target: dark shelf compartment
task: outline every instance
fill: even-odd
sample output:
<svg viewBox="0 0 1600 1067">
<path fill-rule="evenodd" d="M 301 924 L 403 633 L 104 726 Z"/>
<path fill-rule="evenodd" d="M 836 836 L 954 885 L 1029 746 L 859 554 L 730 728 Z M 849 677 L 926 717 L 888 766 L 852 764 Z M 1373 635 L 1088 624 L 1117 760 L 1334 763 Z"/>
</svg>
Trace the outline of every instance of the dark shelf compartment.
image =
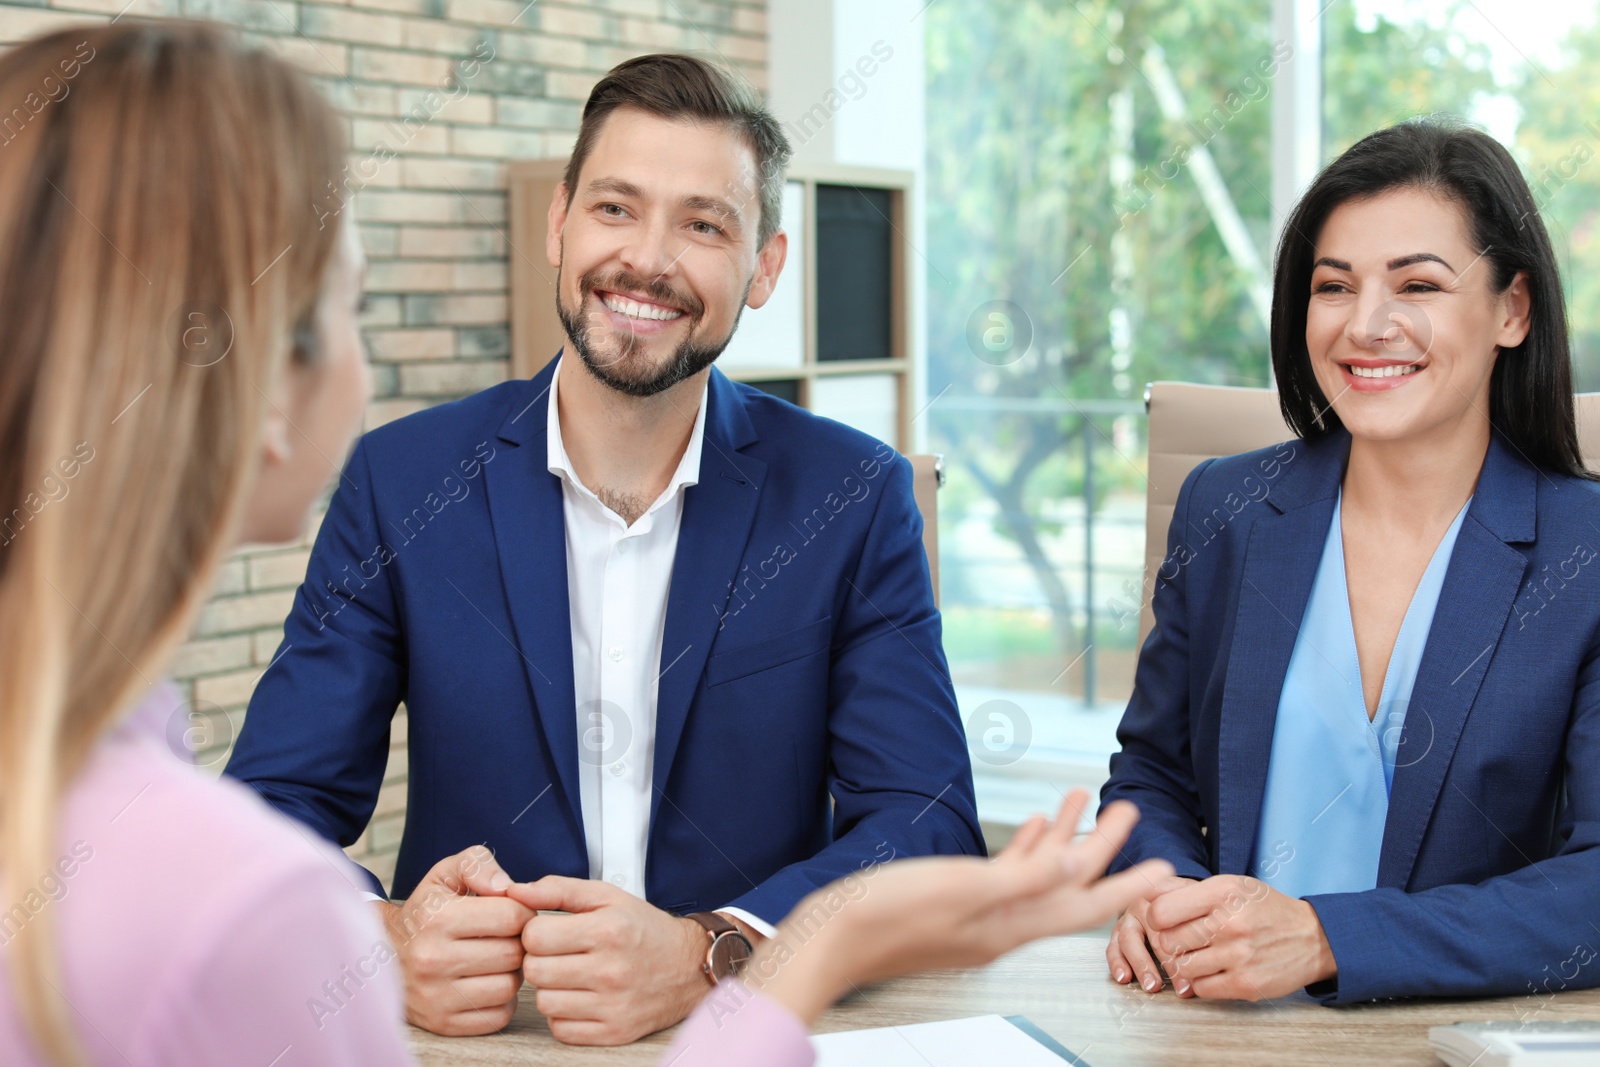
<svg viewBox="0 0 1600 1067">
<path fill-rule="evenodd" d="M 893 358 L 892 337 L 893 297 L 893 190 L 820 184 L 816 187 L 817 359 L 821 362 L 848 360 L 881 360 Z"/>
</svg>

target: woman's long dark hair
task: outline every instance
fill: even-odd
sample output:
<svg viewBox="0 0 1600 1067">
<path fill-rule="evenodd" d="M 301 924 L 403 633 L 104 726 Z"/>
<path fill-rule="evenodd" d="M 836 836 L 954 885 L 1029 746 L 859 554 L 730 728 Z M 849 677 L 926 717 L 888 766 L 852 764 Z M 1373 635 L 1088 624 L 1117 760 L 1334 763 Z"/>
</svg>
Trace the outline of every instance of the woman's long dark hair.
<svg viewBox="0 0 1600 1067">
<path fill-rule="evenodd" d="M 1470 237 L 1492 269 L 1491 289 L 1503 293 L 1519 271 L 1525 274 L 1530 297 L 1530 332 L 1519 346 L 1501 349 L 1490 382 L 1490 425 L 1537 467 L 1592 480 L 1581 459 L 1575 422 L 1567 321 L 1558 267 L 1549 238 L 1526 180 L 1508 151 L 1488 134 L 1454 120 L 1432 117 L 1409 121 L 1371 134 L 1346 151 L 1317 177 L 1287 222 L 1278 248 L 1272 309 L 1271 344 L 1273 365 L 1285 421 L 1301 438 L 1314 439 L 1342 426 L 1313 375 L 1305 335 L 1316 243 L 1327 218 L 1341 204 L 1367 199 L 1397 188 L 1420 188 L 1458 203 L 1468 218 Z"/>
</svg>

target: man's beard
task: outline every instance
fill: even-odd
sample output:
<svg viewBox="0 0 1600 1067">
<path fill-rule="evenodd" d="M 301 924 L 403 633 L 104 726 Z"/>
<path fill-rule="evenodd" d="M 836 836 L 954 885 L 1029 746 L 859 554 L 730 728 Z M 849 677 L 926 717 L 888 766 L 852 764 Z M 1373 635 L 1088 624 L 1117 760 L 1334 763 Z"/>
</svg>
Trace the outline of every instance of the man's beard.
<svg viewBox="0 0 1600 1067">
<path fill-rule="evenodd" d="M 711 365 L 722 354 L 738 326 L 744 302 L 742 297 L 732 325 L 725 336 L 712 345 L 698 345 L 691 339 L 706 310 L 702 302 L 690 295 L 680 293 L 659 280 L 647 282 L 624 271 L 603 277 L 599 271 L 591 271 L 579 279 L 579 311 L 590 296 L 603 308 L 596 289 L 647 294 L 653 300 L 683 310 L 688 321 L 688 335 L 659 367 L 653 369 L 641 363 L 632 367 L 626 358 L 637 350 L 637 340 L 632 336 L 620 337 L 621 351 L 612 359 L 602 357 L 590 342 L 587 324 L 563 304 L 558 268 L 556 305 L 558 316 L 568 338 L 588 371 L 603 384 L 625 395 L 641 398 L 652 397 L 690 378 Z"/>
</svg>

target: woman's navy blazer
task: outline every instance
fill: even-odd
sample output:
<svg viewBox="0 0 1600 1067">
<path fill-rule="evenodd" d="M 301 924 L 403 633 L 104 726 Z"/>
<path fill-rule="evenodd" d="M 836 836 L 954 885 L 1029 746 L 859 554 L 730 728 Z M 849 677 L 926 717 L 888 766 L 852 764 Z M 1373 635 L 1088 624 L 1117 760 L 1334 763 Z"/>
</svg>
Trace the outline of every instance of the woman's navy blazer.
<svg viewBox="0 0 1600 1067">
<path fill-rule="evenodd" d="M 1466 519 L 1454 547 L 1403 728 L 1374 890 L 1310 896 L 1340 968 L 1337 980 L 1311 989 L 1329 1003 L 1403 996 L 1537 994 L 1600 984 L 1600 549 L 1600 486 L 1536 468 L 1497 432 L 1491 440 Z M 1176 506 L 1163 565 L 1153 578 L 1155 627 L 1144 644 L 1102 800 L 1129 799 L 1143 815 L 1118 867 L 1152 857 L 1167 858 L 1186 877 L 1248 872 L 1253 858 L 1281 688 L 1320 560 L 1351 440 L 1344 431 L 1203 463 L 1187 477 Z"/>
</svg>

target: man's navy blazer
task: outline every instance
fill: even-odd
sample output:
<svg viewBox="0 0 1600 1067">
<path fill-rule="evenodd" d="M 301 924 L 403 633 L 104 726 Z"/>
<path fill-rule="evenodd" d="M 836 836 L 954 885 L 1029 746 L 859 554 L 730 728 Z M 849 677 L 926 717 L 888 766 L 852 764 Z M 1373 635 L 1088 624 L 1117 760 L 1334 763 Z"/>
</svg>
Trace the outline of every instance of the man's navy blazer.
<svg viewBox="0 0 1600 1067">
<path fill-rule="evenodd" d="M 677 913 L 736 906 L 776 924 L 811 889 L 891 856 L 982 852 L 967 747 L 942 647 L 909 462 L 882 443 L 711 371 L 699 483 L 687 489 L 664 623 L 644 895 L 655 905 Z M 485 843 L 514 880 L 590 875 L 579 801 L 579 758 L 561 480 L 547 469 L 546 424 L 554 362 L 539 374 L 412 415 L 367 433 L 357 444 L 330 503 L 275 660 L 259 683 L 226 773 L 250 784 L 274 807 L 343 846 L 356 841 L 374 812 L 388 755 L 391 718 L 403 700 L 409 715 L 409 797 L 392 892 L 404 898 L 438 859 Z"/>
<path fill-rule="evenodd" d="M 1310 896 L 1339 966 L 1336 982 L 1311 988 L 1328 1003 L 1393 997 L 1536 993 L 1600 984 L 1600 619 L 1600 498 L 1593 483 L 1537 469 L 1495 433 L 1448 567 L 1403 726 L 1375 890 Z M 1350 444 L 1341 430 L 1324 438 L 1201 463 L 1180 492 L 1154 594 L 1156 624 L 1141 653 L 1103 800 L 1132 799 L 1143 815 L 1119 865 L 1162 856 L 1187 877 L 1247 873 L 1254 853 L 1280 693 L 1326 539 Z"/>
</svg>

